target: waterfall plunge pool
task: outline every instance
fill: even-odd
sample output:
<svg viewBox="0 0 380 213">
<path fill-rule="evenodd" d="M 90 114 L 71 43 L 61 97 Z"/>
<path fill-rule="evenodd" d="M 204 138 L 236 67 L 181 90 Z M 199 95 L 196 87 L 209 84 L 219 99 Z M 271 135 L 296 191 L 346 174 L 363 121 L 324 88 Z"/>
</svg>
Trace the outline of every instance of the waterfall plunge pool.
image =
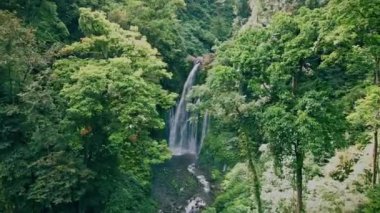
<svg viewBox="0 0 380 213">
<path fill-rule="evenodd" d="M 207 177 L 203 171 L 199 169 L 196 163 L 197 159 L 195 155 L 188 154 L 184 155 L 174 156 L 170 160 L 161 165 L 157 165 L 153 170 L 154 175 L 153 178 L 152 194 L 159 207 L 159 212 L 168 213 L 178 213 L 182 212 L 189 213 L 194 213 L 199 212 L 208 204 L 212 201 L 211 187 Z"/>
</svg>

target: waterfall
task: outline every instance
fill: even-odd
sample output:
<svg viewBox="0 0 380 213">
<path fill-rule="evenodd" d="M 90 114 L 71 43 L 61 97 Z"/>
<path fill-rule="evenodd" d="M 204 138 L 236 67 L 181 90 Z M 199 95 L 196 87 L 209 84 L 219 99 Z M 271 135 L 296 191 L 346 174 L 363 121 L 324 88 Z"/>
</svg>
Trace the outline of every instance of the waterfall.
<svg viewBox="0 0 380 213">
<path fill-rule="evenodd" d="M 199 149 L 198 150 L 198 154 L 200 153 L 201 149 L 200 149 L 203 145 L 204 140 L 206 136 L 208 130 L 209 120 L 209 116 L 207 110 L 203 118 L 202 129 L 202 130 Z"/>
<path fill-rule="evenodd" d="M 187 102 L 186 98 L 189 92 L 194 84 L 196 78 L 196 74 L 200 66 L 200 62 L 197 62 L 189 74 L 184 86 L 180 99 L 175 108 L 175 113 L 171 113 L 170 124 L 169 146 L 171 151 L 172 151 L 173 155 L 193 154 L 195 155 L 199 152 L 204 139 L 206 133 L 208 120 L 208 116 L 205 115 L 202 126 L 201 138 L 199 138 L 198 131 L 199 126 L 197 122 L 190 122 L 190 113 L 186 110 Z"/>
</svg>

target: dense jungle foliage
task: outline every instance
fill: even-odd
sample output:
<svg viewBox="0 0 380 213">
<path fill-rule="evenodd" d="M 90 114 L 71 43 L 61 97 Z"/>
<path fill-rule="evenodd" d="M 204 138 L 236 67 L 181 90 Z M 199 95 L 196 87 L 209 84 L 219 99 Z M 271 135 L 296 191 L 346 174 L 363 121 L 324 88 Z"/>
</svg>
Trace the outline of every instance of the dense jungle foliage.
<svg viewBox="0 0 380 213">
<path fill-rule="evenodd" d="M 206 110 L 214 116 L 214 133 L 209 137 L 211 149 L 219 154 L 213 153 L 216 160 L 221 161 L 218 143 L 222 140 L 222 134 L 231 133 L 233 137 L 227 134 L 224 139 L 230 142 L 232 152 L 237 153 L 246 161 L 252 181 L 252 189 L 246 189 L 247 182 L 238 185 L 239 179 L 226 181 L 222 194 L 216 200 L 215 207 L 209 212 L 273 212 L 278 211 L 282 212 L 293 211 L 292 205 L 278 207 L 270 202 L 273 197 L 266 197 L 268 193 L 261 182 L 269 181 L 263 176 L 267 169 L 260 158 L 262 153 L 259 149 L 264 144 L 268 145 L 273 158 L 275 174 L 284 175 L 284 165 L 291 169 L 290 174 L 294 174 L 293 186 L 296 191 L 294 204 L 296 212 L 321 212 L 343 211 L 348 201 L 336 205 L 336 209 L 324 209 L 319 206 L 315 209 L 310 205 L 304 207 L 304 192 L 309 200 L 315 195 L 308 192 L 308 182 L 315 176 L 324 174 L 313 174 L 306 170 L 305 159 L 312 156 L 314 165 L 324 166 L 337 150 L 359 143 L 366 144 L 374 141 L 372 168 L 367 168 L 371 181 L 366 187 L 370 188 L 378 183 L 377 143 L 379 123 L 379 83 L 380 61 L 379 13 L 380 1 L 350 1 L 330 0 L 328 4 L 321 8 L 311 9 L 304 7 L 292 14 L 277 13 L 268 27 L 245 30 L 218 48 L 216 60 L 204 84 L 195 88 L 192 96 L 201 98 L 203 102 L 194 107 L 200 110 Z M 342 182 L 353 172 L 353 165 L 348 165 L 341 177 L 332 176 Z M 226 153 L 224 162 L 230 162 L 230 154 Z M 237 186 L 231 185 L 230 181 L 236 181 Z M 336 193 L 332 196 L 348 196 Z M 204 148 L 204 152 L 213 152 Z M 253 199 L 246 194 L 252 194 Z M 317 190 L 317 194 L 324 193 Z"/>
<path fill-rule="evenodd" d="M 192 64 L 188 60 L 189 56 L 200 56 L 211 53 L 215 55 L 215 60 L 205 66 L 188 99 L 195 100 L 188 110 L 203 114 L 208 113 L 211 118 L 211 126 L 198 159 L 200 164 L 210 171 L 215 199 L 203 212 L 379 212 L 380 181 L 378 165 L 378 132 L 380 123 L 380 0 L 353 0 L 305 1 L 249 0 L 2 0 L 0 4 L 0 212 L 10 213 L 49 212 L 158 212 L 159 206 L 151 196 L 152 166 L 160 164 L 171 158 L 165 131 L 168 112 L 175 104 Z M 268 25 L 246 27 L 246 23 L 255 13 L 251 6 L 261 4 L 278 4 L 285 10 L 273 12 Z"/>
</svg>

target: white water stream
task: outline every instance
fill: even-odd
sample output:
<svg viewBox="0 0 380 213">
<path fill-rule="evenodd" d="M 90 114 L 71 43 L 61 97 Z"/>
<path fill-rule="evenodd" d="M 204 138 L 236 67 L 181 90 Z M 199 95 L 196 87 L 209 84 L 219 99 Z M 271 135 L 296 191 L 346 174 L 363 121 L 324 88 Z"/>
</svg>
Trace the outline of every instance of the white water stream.
<svg viewBox="0 0 380 213">
<path fill-rule="evenodd" d="M 207 204 L 206 203 L 199 195 L 188 200 L 188 203 L 185 208 L 185 212 L 188 213 L 196 213 L 200 212 L 203 208 L 205 208 Z M 190 173 L 196 177 L 198 181 L 203 187 L 204 193 L 208 194 L 210 191 L 210 184 L 207 180 L 204 175 L 200 174 L 198 174 L 195 163 L 191 164 L 190 164 L 187 169 Z"/>
</svg>

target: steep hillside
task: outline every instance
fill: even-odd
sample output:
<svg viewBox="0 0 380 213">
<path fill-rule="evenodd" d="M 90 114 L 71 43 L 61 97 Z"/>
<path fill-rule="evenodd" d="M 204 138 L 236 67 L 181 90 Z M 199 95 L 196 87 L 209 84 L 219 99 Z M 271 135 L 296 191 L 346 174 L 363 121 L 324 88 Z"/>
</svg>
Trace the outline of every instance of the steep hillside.
<svg viewBox="0 0 380 213">
<path fill-rule="evenodd" d="M 265 26 L 269 24 L 271 18 L 275 13 L 279 11 L 290 12 L 295 11 L 298 7 L 302 6 L 306 6 L 312 8 L 317 7 L 325 2 L 325 0 L 248 0 L 251 11 L 251 15 L 248 20 L 245 26 L 246 27 Z"/>
</svg>

